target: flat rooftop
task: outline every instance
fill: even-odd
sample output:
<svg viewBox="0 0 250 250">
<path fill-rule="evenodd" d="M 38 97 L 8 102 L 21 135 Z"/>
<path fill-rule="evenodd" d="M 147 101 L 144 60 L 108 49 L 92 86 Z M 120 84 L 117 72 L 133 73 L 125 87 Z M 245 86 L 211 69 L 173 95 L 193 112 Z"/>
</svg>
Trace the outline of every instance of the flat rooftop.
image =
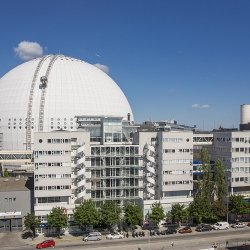
<svg viewBox="0 0 250 250">
<path fill-rule="evenodd" d="M 34 179 L 27 178 L 29 179 L 25 178 L 21 177 L 22 178 L 10 177 L 0 177 L 0 192 L 18 191 L 29 191 L 34 189 L 33 180 Z"/>
</svg>

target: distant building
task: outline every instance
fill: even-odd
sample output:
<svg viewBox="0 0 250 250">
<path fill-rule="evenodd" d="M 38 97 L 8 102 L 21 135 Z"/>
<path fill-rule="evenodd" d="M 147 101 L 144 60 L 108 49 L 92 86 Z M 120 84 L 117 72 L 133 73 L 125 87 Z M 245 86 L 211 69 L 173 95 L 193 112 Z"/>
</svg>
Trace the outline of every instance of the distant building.
<svg viewBox="0 0 250 250">
<path fill-rule="evenodd" d="M 33 183 L 33 179 L 7 177 L 5 178 L 1 177 L 0 180 L 0 232 L 21 231 L 23 228 L 23 220 L 25 216 L 29 213 L 33 212 L 34 202 Z"/>
</svg>

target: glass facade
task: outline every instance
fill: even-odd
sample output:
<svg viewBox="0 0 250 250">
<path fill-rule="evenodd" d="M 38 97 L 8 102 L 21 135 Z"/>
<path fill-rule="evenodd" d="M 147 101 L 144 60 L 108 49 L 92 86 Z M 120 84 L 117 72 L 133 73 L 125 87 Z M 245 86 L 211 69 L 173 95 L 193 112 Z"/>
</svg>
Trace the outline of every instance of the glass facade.
<svg viewBox="0 0 250 250">
<path fill-rule="evenodd" d="M 123 204 L 124 199 L 133 199 L 131 200 L 139 199 L 139 191 L 140 187 L 139 183 L 140 177 L 139 171 L 141 171 L 139 164 L 139 146 L 131 145 L 127 146 L 122 146 L 91 146 L 91 198 L 96 201 L 105 199 L 110 199 L 114 200 L 119 204 Z"/>
</svg>

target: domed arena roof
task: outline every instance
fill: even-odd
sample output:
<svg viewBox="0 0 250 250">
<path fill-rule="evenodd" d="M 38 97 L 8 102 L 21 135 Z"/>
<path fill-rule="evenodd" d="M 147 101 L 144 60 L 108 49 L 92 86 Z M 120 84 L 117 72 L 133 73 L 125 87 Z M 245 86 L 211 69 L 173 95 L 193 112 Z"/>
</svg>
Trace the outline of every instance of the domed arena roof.
<svg viewBox="0 0 250 250">
<path fill-rule="evenodd" d="M 0 133 L 3 133 L 3 150 L 9 149 L 13 150 L 26 148 L 27 138 L 37 131 L 49 131 L 58 129 L 75 130 L 74 116 L 111 116 L 127 118 L 127 114 L 130 113 L 131 121 L 133 121 L 133 114 L 127 99 L 122 91 L 116 83 L 106 74 L 96 67 L 83 61 L 61 55 L 49 55 L 26 62 L 16 67 L 3 76 L 0 80 Z"/>
</svg>

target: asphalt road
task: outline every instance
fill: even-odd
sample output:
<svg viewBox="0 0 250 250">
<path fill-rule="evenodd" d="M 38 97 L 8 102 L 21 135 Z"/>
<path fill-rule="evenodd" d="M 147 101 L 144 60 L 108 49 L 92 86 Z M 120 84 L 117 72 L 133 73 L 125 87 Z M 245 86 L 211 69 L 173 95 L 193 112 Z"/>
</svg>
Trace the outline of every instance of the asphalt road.
<svg viewBox="0 0 250 250">
<path fill-rule="evenodd" d="M 231 229 L 223 231 L 215 231 L 198 233 L 194 232 L 190 234 L 181 234 L 162 236 L 157 236 L 137 238 L 132 238 L 117 240 L 104 240 L 97 242 L 83 242 L 81 238 L 73 240 L 66 237 L 60 240 L 56 239 L 56 249 L 65 250 L 80 250 L 84 249 L 88 250 L 92 249 L 101 250 L 138 250 L 139 248 L 142 250 L 165 250 L 169 249 L 182 250 L 198 250 L 211 248 L 213 242 L 218 243 L 218 249 L 225 249 L 226 240 L 231 244 L 240 244 L 246 241 L 250 242 L 250 228 L 245 228 L 241 229 Z M 24 250 L 35 249 L 35 244 L 42 239 L 38 238 L 34 241 L 21 239 L 20 233 L 15 233 L 0 233 L 0 250 Z M 171 242 L 174 242 L 174 247 L 171 246 Z"/>
</svg>

